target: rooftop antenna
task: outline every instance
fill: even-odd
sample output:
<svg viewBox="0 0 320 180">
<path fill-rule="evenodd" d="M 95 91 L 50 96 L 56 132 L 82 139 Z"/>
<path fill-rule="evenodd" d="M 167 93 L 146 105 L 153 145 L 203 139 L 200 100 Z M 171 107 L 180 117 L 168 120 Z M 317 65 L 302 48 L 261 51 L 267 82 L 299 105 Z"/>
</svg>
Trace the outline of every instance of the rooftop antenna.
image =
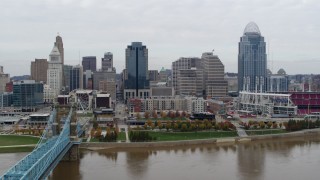
<svg viewBox="0 0 320 180">
<path fill-rule="evenodd" d="M 80 49 L 79 51 L 79 66 L 80 64 Z"/>
</svg>

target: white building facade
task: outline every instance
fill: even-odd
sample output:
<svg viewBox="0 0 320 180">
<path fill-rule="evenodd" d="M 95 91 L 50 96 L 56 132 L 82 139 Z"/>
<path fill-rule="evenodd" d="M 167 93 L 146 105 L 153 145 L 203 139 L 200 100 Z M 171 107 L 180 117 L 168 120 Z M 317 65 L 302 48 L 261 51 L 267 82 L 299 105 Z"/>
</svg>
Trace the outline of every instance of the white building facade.
<svg viewBox="0 0 320 180">
<path fill-rule="evenodd" d="M 62 87 L 63 79 L 62 75 L 63 69 L 62 61 L 61 60 L 61 56 L 57 47 L 55 45 L 49 56 L 50 61 L 48 62 L 47 79 L 47 84 L 50 86 L 46 89 L 49 91 L 50 91 L 48 96 L 52 99 L 49 100 L 49 102 L 53 102 L 54 98 L 56 98 L 60 93 L 60 91 Z"/>
</svg>

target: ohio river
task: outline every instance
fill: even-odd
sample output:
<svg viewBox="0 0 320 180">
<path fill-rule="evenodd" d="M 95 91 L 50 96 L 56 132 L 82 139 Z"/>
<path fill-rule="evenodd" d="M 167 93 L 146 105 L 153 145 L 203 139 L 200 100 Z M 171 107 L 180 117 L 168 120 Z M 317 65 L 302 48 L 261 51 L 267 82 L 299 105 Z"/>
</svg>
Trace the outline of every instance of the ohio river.
<svg viewBox="0 0 320 180">
<path fill-rule="evenodd" d="M 194 179 L 201 180 L 212 179 L 259 180 L 274 180 L 278 179 L 285 180 L 316 180 L 320 179 L 320 137 L 308 138 L 293 138 L 282 140 L 267 140 L 225 145 L 212 145 L 190 146 L 151 149 L 147 148 L 123 149 L 114 149 L 99 151 L 91 151 L 85 150 L 81 151 L 81 157 L 79 161 L 75 162 L 61 162 L 56 168 L 48 179 L 54 180 L 103 179 L 120 179 L 153 180 L 176 179 L 181 180 Z M 1 174 L 5 171 L 5 166 L 1 163 L 13 164 L 25 154 L 18 153 L 13 154 L 0 154 L 1 162 L 0 170 Z"/>
</svg>

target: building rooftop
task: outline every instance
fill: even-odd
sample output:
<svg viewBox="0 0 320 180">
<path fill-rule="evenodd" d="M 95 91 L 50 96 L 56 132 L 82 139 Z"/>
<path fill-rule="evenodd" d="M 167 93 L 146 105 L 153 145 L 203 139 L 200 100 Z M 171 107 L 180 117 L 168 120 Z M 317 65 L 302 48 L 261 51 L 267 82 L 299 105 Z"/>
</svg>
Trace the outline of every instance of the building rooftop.
<svg viewBox="0 0 320 180">
<path fill-rule="evenodd" d="M 261 35 L 258 25 L 254 22 L 251 22 L 247 24 L 244 30 L 244 34 L 243 32 L 244 35 L 251 34 L 256 34 Z"/>
</svg>

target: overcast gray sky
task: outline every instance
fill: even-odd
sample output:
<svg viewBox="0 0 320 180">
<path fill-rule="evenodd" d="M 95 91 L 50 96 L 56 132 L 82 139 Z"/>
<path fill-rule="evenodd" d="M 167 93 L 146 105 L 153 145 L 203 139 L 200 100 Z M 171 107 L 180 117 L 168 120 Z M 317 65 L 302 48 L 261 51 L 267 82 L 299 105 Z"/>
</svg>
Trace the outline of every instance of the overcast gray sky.
<svg viewBox="0 0 320 180">
<path fill-rule="evenodd" d="M 47 58 L 53 47 L 53 43 L 58 31 L 63 38 L 65 53 L 65 64 L 79 65 L 79 56 L 97 56 L 98 69 L 101 65 L 101 58 L 105 52 L 109 51 L 114 54 L 114 64 L 118 73 L 125 67 L 125 47 L 134 41 L 142 41 L 149 50 L 149 69 L 171 68 L 171 63 L 181 57 L 200 57 L 202 52 L 214 50 L 224 64 L 226 72 L 237 72 L 237 65 L 238 43 L 245 27 L 250 21 L 256 22 L 269 47 L 268 67 L 275 72 L 280 68 L 284 68 L 288 74 L 305 73 L 319 73 L 320 57 L 320 5 L 319 0 L 184 0 L 58 0 L 1 0 L 0 13 L 1 26 L 0 31 L 0 65 L 4 66 L 4 71 L 12 76 L 26 74 L 30 74 L 30 62 L 36 58 Z"/>
</svg>

